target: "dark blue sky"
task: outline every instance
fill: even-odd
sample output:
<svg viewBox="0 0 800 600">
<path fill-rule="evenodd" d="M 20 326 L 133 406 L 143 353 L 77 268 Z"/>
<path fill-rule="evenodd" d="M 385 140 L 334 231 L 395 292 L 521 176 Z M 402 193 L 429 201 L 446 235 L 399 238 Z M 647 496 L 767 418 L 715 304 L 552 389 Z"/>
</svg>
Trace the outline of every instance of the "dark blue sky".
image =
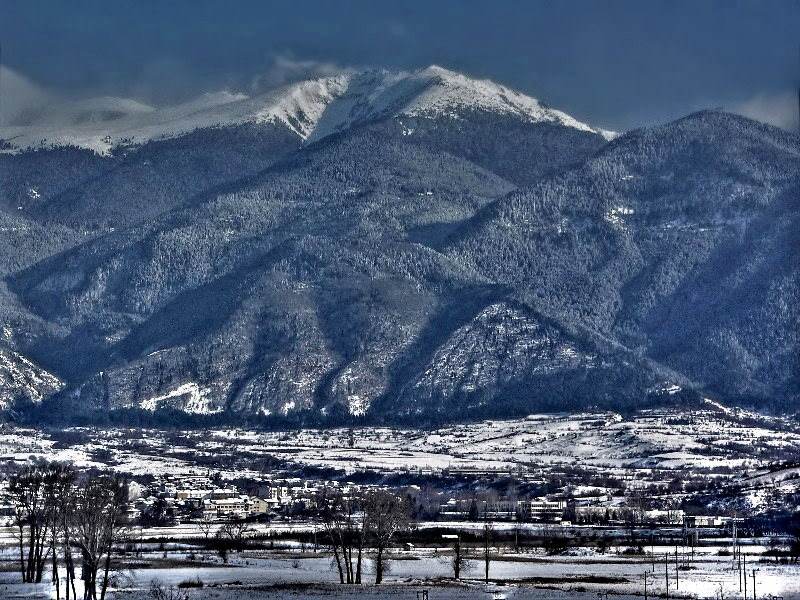
<svg viewBox="0 0 800 600">
<path fill-rule="evenodd" d="M 247 89 L 258 76 L 261 86 L 340 66 L 414 68 L 434 63 L 512 86 L 597 125 L 620 129 L 675 117 L 702 107 L 720 106 L 788 125 L 796 116 L 800 45 L 800 0 L 724 1 L 466 1 L 297 1 L 292 2 L 184 0 L 162 1 L 134 0 L 0 0 L 0 33 L 4 65 L 53 92 L 72 95 L 93 94 L 132 95 L 151 102 L 171 102 L 199 92 L 228 86 Z"/>
</svg>

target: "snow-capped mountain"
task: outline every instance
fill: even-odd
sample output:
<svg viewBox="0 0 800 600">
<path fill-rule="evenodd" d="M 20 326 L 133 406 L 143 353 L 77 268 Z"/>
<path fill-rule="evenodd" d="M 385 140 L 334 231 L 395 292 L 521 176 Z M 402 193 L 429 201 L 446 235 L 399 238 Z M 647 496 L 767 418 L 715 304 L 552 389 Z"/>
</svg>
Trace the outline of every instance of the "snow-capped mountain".
<svg viewBox="0 0 800 600">
<path fill-rule="evenodd" d="M 174 137 L 202 128 L 253 123 L 282 123 L 306 142 L 316 141 L 357 124 L 383 118 L 405 116 L 458 118 L 466 112 L 476 111 L 511 116 L 530 123 L 547 123 L 599 134 L 609 140 L 614 133 L 594 128 L 519 92 L 487 80 L 476 80 L 436 65 L 413 72 L 368 71 L 349 73 L 294 83 L 258 96 L 225 91 L 203 95 L 181 105 L 157 108 L 129 99 L 103 97 L 46 107 L 21 113 L 12 125 L 0 128 L 0 139 L 6 142 L 5 152 L 44 147 L 76 146 L 107 155 L 117 145 L 139 144 L 152 140 Z"/>
<path fill-rule="evenodd" d="M 421 422 L 521 415 L 539 410 L 624 409 L 708 397 L 782 409 L 797 405 L 798 207 L 800 140 L 793 134 L 716 110 L 698 113 L 662 126 L 630 132 L 610 142 L 597 130 L 499 85 L 433 67 L 410 73 L 371 72 L 348 73 L 296 83 L 255 98 L 222 91 L 165 109 L 109 98 L 28 114 L 0 158 L 0 315 L 10 354 L 0 357 L 0 390 L 22 386 L 0 404 L 27 397 L 33 417 L 53 421 L 123 409 L 147 418 L 248 419 L 331 424 L 361 420 Z M 44 131 L 48 141 L 79 145 L 20 153 Z"/>
</svg>

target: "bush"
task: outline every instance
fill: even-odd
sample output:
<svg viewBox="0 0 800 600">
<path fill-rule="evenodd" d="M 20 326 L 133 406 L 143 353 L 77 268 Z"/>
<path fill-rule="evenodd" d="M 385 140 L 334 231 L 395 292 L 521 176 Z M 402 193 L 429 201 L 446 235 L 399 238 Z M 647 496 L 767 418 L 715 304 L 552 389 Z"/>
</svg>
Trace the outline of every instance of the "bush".
<svg viewBox="0 0 800 600">
<path fill-rule="evenodd" d="M 180 590 L 173 586 L 166 586 L 160 581 L 156 580 L 152 580 L 150 586 L 149 595 L 154 600 L 187 600 L 188 597 L 185 591 Z"/>
</svg>

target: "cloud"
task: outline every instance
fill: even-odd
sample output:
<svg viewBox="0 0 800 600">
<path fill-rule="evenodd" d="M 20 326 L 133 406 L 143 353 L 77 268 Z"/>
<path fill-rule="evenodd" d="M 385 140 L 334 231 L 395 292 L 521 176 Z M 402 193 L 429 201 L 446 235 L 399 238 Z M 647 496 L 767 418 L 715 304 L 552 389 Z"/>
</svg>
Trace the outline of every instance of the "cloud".
<svg viewBox="0 0 800 600">
<path fill-rule="evenodd" d="M 120 81 L 113 93 L 118 93 L 152 103 L 159 104 L 169 104 L 184 101 L 198 93 L 206 84 L 198 74 L 182 60 L 170 57 L 163 57 L 144 64 L 138 74 L 129 81 Z"/>
<path fill-rule="evenodd" d="M 289 54 L 278 54 L 271 57 L 269 66 L 265 71 L 253 77 L 250 87 L 251 93 L 259 93 L 298 81 L 331 76 L 353 71 L 353 68 L 343 67 L 331 62 L 298 59 Z"/>
<path fill-rule="evenodd" d="M 730 111 L 750 118 L 781 127 L 788 130 L 797 131 L 799 125 L 798 120 L 798 97 L 795 91 L 775 94 L 759 94 L 749 99 L 730 106 Z"/>
<path fill-rule="evenodd" d="M 44 89 L 25 77 L 6 67 L 0 66 L 0 125 L 14 124 L 21 119 L 24 119 L 26 114 L 42 109 L 52 101 L 52 97 Z"/>
</svg>

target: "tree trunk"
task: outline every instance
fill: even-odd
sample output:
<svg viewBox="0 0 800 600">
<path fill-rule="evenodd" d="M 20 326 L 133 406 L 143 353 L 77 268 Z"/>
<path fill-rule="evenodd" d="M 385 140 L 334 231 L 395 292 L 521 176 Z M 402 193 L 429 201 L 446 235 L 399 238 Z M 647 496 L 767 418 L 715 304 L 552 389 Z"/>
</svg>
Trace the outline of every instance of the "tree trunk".
<svg viewBox="0 0 800 600">
<path fill-rule="evenodd" d="M 29 527 L 29 532 L 28 551 L 26 567 L 26 575 L 25 582 L 31 583 L 33 582 L 34 574 L 33 568 L 35 552 L 35 531 L 36 527 L 35 522 L 32 521 Z"/>
<path fill-rule="evenodd" d="M 352 584 L 354 580 L 354 576 L 352 560 L 352 546 L 348 545 L 345 550 L 347 558 L 346 560 L 347 574 L 347 583 Z"/>
<path fill-rule="evenodd" d="M 485 532 L 484 547 L 485 576 L 485 582 L 488 583 L 489 581 L 490 557 L 490 549 L 489 545 L 488 528 Z"/>
<path fill-rule="evenodd" d="M 379 545 L 377 549 L 376 560 L 375 564 L 376 568 L 376 573 L 375 584 L 382 584 L 383 574 L 383 548 Z"/>
<path fill-rule="evenodd" d="M 26 583 L 26 574 L 24 554 L 24 526 L 20 521 L 19 526 L 19 541 L 20 563 L 20 570 L 23 581 L 23 583 Z"/>
<path fill-rule="evenodd" d="M 65 538 L 64 546 L 65 566 L 67 580 L 66 591 L 66 600 L 70 600 L 70 591 L 71 589 L 73 599 L 77 600 L 77 597 L 75 589 L 75 577 L 74 566 L 69 539 Z"/>
<path fill-rule="evenodd" d="M 355 583 L 357 584 L 361 584 L 361 577 L 362 555 L 362 545 L 360 541 L 357 551 L 357 563 Z"/>
<path fill-rule="evenodd" d="M 58 568 L 58 562 L 56 549 L 55 528 L 53 528 L 52 537 L 51 549 L 52 555 L 52 575 L 56 590 L 56 600 L 60 600 L 60 582 Z"/>
<path fill-rule="evenodd" d="M 109 545 L 106 556 L 104 568 L 103 578 L 101 586 L 101 593 L 100 600 L 105 600 L 106 591 L 108 586 L 109 575 L 111 560 L 112 547 L 113 546 Z"/>
<path fill-rule="evenodd" d="M 88 553 L 84 553 L 82 565 L 82 579 L 84 582 L 84 600 L 96 600 L 96 568 L 88 556 Z"/>
<path fill-rule="evenodd" d="M 40 530 L 40 537 L 37 543 L 38 548 L 37 552 L 36 573 L 36 583 L 40 583 L 43 578 L 44 571 L 50 551 L 49 545 L 45 552 L 45 547 L 47 535 L 47 528 Z"/>
<path fill-rule="evenodd" d="M 457 541 L 455 547 L 454 570 L 454 575 L 456 580 L 460 579 L 461 556 L 460 541 Z"/>
<path fill-rule="evenodd" d="M 333 541 L 332 544 L 333 549 L 341 584 L 345 583 L 344 573 L 343 571 L 342 562 L 340 558 L 338 549 L 338 545 Z M 331 539 L 333 540 L 333 535 Z"/>
<path fill-rule="evenodd" d="M 33 570 L 34 581 L 39 584 L 42 580 L 45 563 L 44 548 L 43 548 L 45 540 L 45 534 L 42 527 L 39 527 L 37 531 L 37 536 L 35 540 L 35 546 Z"/>
<path fill-rule="evenodd" d="M 489 576 L 491 556 L 490 550 L 491 534 L 491 524 L 487 519 L 484 524 L 484 551 L 485 573 L 485 582 L 488 583 L 489 581 Z"/>
</svg>

